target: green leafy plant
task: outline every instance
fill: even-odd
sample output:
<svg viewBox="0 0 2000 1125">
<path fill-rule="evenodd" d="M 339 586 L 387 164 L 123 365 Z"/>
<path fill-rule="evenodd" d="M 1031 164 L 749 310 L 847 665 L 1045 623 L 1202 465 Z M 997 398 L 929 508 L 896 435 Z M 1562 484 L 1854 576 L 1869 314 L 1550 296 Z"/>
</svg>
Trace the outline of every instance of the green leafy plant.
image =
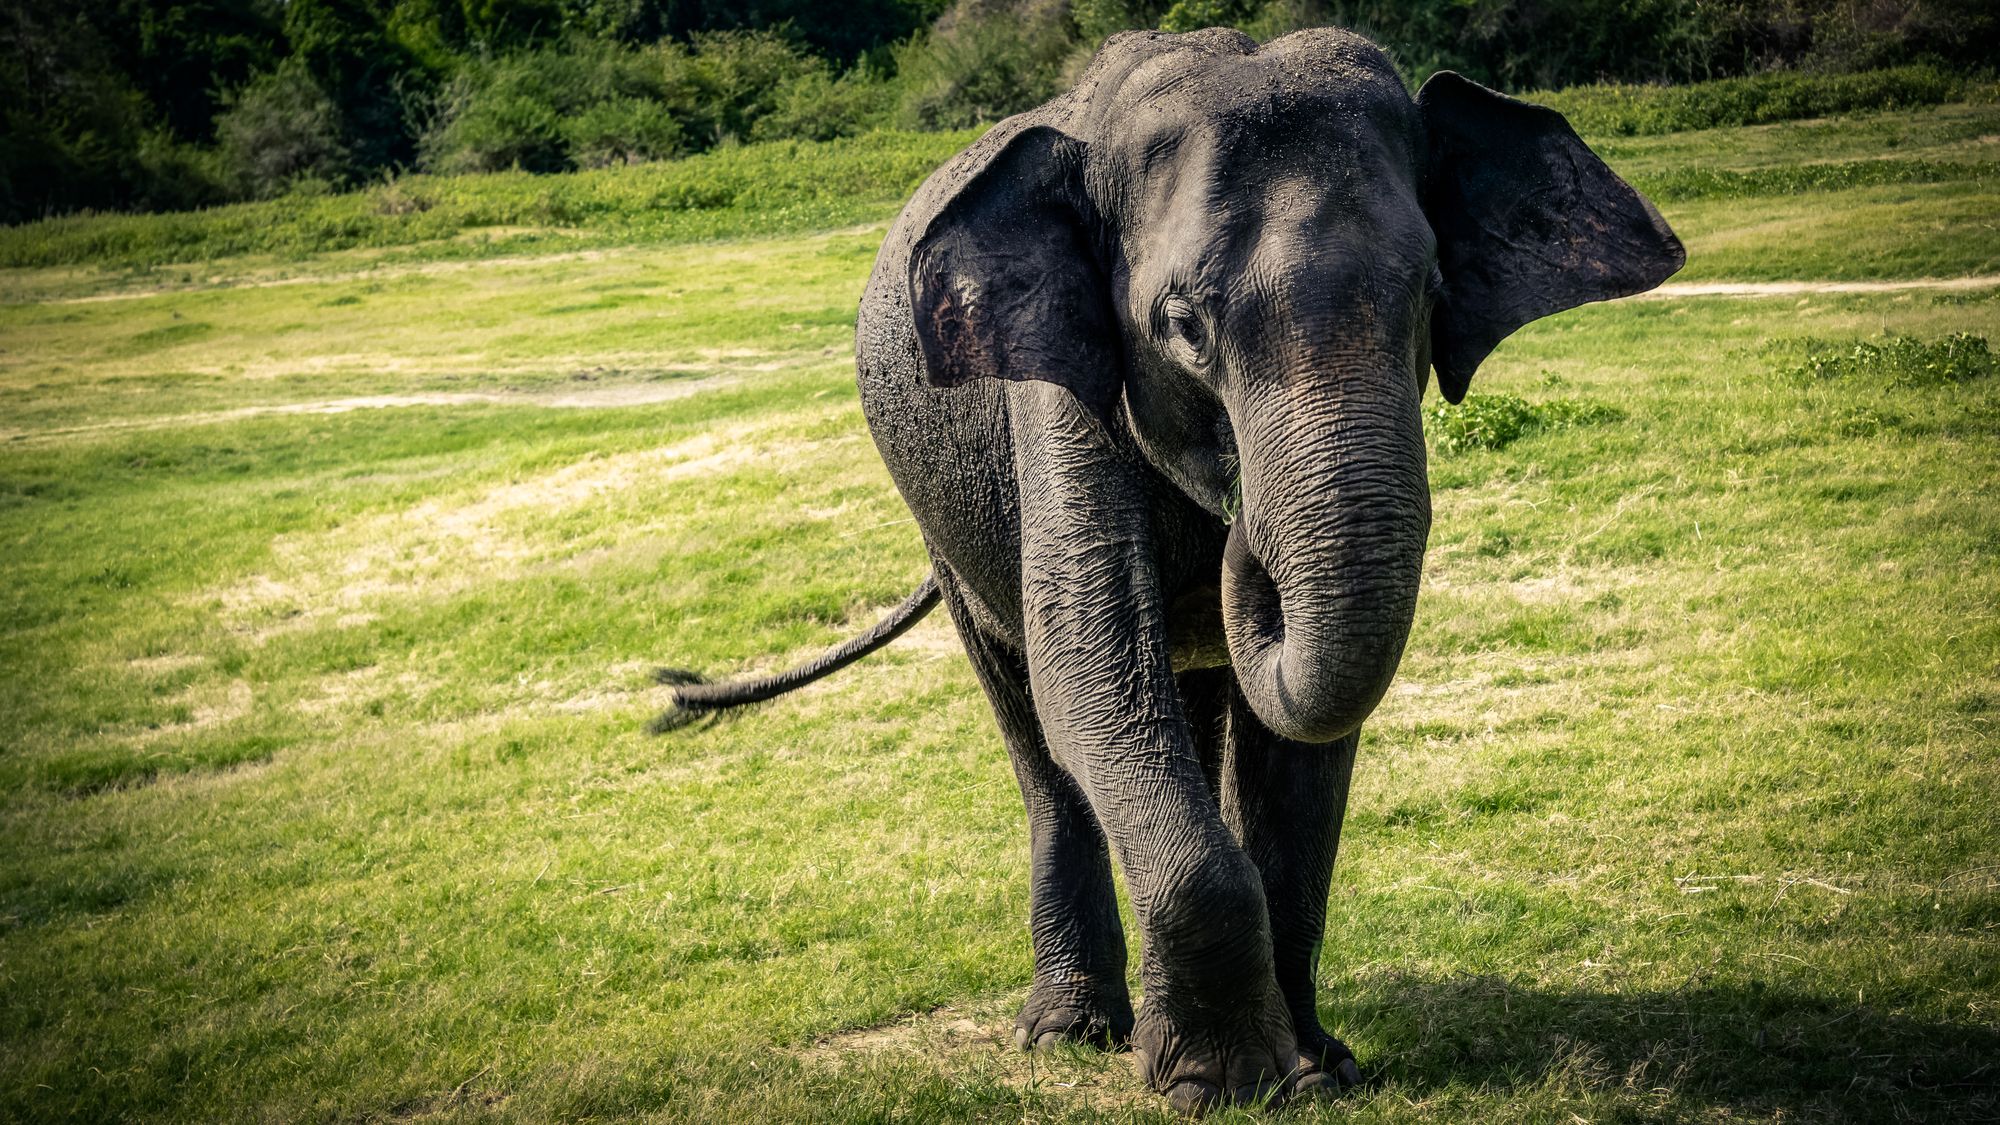
<svg viewBox="0 0 2000 1125">
<path fill-rule="evenodd" d="M 623 164 L 641 163 L 673 157 L 682 147 L 685 132 L 668 107 L 657 101 L 631 97 L 622 97 L 596 103 L 563 124 L 561 131 L 570 161 L 580 168 L 595 168 Z"/>
<path fill-rule="evenodd" d="M 1560 399 L 1534 404 L 1513 394 L 1470 395 L 1456 406 L 1437 398 L 1426 410 L 1426 429 L 1437 452 L 1447 456 L 1482 450 L 1499 450 L 1524 437 L 1538 433 L 1617 420 L 1624 414 L 1607 405 Z"/>
<path fill-rule="evenodd" d="M 1928 342 L 1912 336 L 1889 334 L 1877 341 L 1862 340 L 1840 343 L 1818 340 L 1805 341 L 1805 360 L 1783 370 L 1793 380 L 1806 383 L 1857 378 L 1878 379 L 1895 388 L 1927 388 L 1960 384 L 1993 375 L 2000 368 L 1984 337 L 1960 331 Z"/>
<path fill-rule="evenodd" d="M 963 20 L 897 48 L 894 56 L 902 92 L 895 120 L 901 127 L 917 129 L 959 128 L 992 121 L 1032 107 L 1054 96 L 1061 89 L 1065 63 L 1073 48 L 1062 20 L 1048 17 L 1019 19 L 996 17 Z"/>
<path fill-rule="evenodd" d="M 1177 0 L 1162 17 L 1159 25 L 1161 30 L 1179 33 L 1194 31 L 1209 27 L 1233 25 L 1247 16 L 1249 5 L 1240 0 Z"/>
</svg>

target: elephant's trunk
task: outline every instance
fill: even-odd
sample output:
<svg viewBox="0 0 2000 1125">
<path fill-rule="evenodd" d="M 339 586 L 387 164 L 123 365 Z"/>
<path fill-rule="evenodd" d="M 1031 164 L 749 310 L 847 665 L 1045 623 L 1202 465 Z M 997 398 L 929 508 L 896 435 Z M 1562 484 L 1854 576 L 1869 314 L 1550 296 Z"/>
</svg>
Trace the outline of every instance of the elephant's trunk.
<svg viewBox="0 0 2000 1125">
<path fill-rule="evenodd" d="M 1283 737 L 1318 744 L 1352 733 L 1380 701 L 1399 663 L 1414 614 L 1430 512 L 1416 382 L 1405 372 L 1378 371 L 1372 376 L 1334 371 L 1299 380 L 1246 417 L 1236 416 L 1244 508 L 1229 537 L 1222 577 L 1222 606 L 1228 647 L 1243 696 L 1266 725 Z"/>
</svg>

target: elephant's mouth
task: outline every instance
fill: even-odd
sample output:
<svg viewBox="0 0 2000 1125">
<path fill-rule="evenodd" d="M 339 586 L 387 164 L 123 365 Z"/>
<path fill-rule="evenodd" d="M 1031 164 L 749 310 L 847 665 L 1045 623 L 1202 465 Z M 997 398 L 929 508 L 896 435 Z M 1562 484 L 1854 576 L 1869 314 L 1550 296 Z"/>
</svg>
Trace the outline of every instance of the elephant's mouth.
<svg viewBox="0 0 2000 1125">
<path fill-rule="evenodd" d="M 1184 592 L 1173 601 L 1169 614 L 1169 645 L 1172 670 L 1177 673 L 1227 666 L 1231 661 L 1225 633 L 1219 584 L 1207 584 Z"/>
<path fill-rule="evenodd" d="M 1225 410 L 1217 410 L 1210 443 L 1196 452 L 1194 469 L 1190 474 L 1197 486 L 1188 490 L 1194 499 L 1226 525 L 1233 524 L 1243 511 L 1243 477 L 1235 430 Z"/>
</svg>

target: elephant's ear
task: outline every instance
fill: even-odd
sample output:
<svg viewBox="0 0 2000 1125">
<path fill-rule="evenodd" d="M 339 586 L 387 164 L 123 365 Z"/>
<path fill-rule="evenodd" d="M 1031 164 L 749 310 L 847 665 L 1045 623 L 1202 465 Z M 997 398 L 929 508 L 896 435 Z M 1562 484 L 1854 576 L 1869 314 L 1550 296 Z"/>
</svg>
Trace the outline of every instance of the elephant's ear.
<svg viewBox="0 0 2000 1125">
<path fill-rule="evenodd" d="M 1685 250 L 1653 205 L 1603 164 L 1556 111 L 1505 97 L 1451 72 L 1439 72 L 1426 82 L 1416 98 L 1430 141 L 1423 203 L 1437 241 L 1443 292 L 1432 319 L 1432 353 L 1441 391 L 1450 402 L 1461 401 L 1476 367 L 1503 339 L 1528 322 L 1582 304 L 1639 293 L 1655 287 L 1685 264 Z"/>
<path fill-rule="evenodd" d="M 1085 206 L 1079 184 L 1083 153 L 1081 143 L 1047 126 L 1029 126 L 1007 139 L 957 187 L 916 243 L 910 258 L 910 294 L 926 379 L 947 387 L 983 377 L 1063 384 L 1096 410 L 1108 405 L 1118 386 L 1117 335 L 1106 286 L 1083 215 Z"/>
</svg>

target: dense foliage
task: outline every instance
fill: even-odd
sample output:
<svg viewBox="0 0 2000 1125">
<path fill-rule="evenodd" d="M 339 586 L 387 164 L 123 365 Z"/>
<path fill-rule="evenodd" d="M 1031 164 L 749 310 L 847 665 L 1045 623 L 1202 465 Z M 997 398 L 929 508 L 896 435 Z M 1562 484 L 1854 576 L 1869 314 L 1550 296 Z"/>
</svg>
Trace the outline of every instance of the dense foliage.
<svg viewBox="0 0 2000 1125">
<path fill-rule="evenodd" d="M 1735 102 L 1710 93 L 1696 106 L 1661 99 L 1650 85 L 1611 87 L 1571 96 L 1570 112 L 1614 120 L 1608 132 L 1643 133 L 1681 126 L 1705 112 L 1713 125 L 1777 119 L 1868 104 L 1933 104 L 1954 89 L 2000 28 L 1987 0 L 1388 0 L 956 0 L 864 0 L 833 6 L 798 0 L 286 0 L 24 0 L 0 10 L 0 222 L 80 209 L 168 210 L 278 195 L 302 183 L 348 186 L 394 171 L 563 171 L 669 158 L 745 141 L 847 137 L 880 126 L 917 129 L 962 128 L 1037 104 L 1066 85 L 1103 36 L 1123 28 L 1234 25 L 1261 37 L 1324 22 L 1356 27 L 1392 48 L 1414 78 L 1447 66 L 1504 89 L 1553 88 L 1591 82 L 1683 82 L 1794 67 L 1832 73 L 1926 61 L 1849 87 L 1816 82 L 1743 85 Z"/>
</svg>

